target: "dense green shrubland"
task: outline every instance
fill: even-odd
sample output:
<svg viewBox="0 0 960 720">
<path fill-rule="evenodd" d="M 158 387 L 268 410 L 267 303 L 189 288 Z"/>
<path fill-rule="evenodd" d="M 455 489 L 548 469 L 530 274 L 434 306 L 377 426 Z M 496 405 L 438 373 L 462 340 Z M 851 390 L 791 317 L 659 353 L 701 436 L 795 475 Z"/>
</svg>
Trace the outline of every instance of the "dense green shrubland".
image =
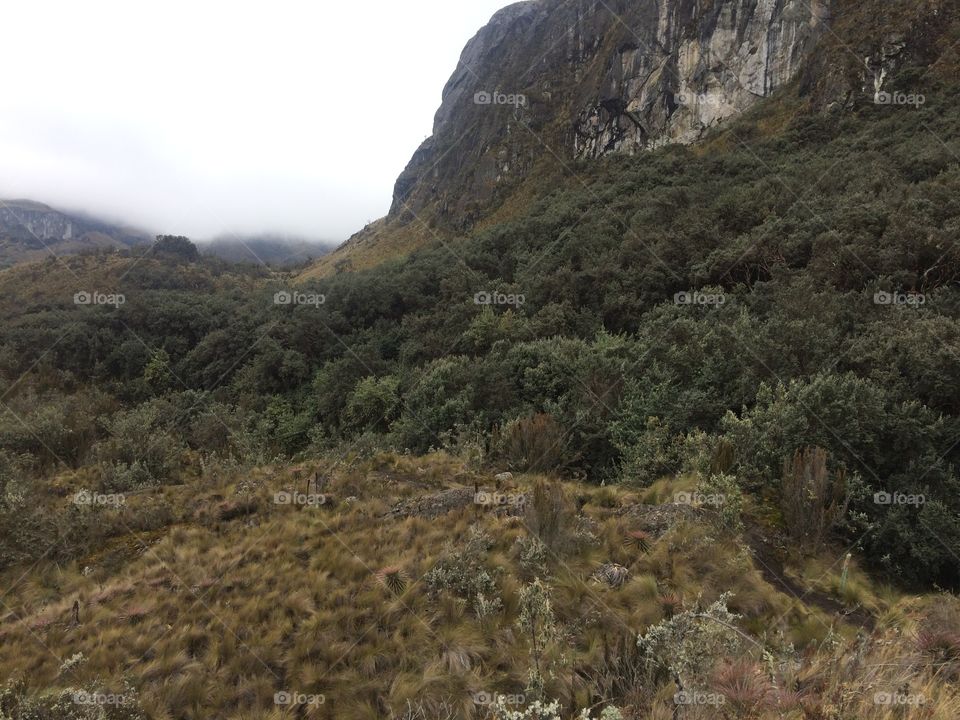
<svg viewBox="0 0 960 720">
<path fill-rule="evenodd" d="M 955 100 L 931 87 L 923 109 L 867 106 L 842 116 L 800 115 L 779 136 L 762 137 L 747 120 L 733 127 L 726 148 L 702 155 L 681 147 L 579 167 L 580 178 L 546 193 L 520 217 L 364 272 L 339 274 L 299 290 L 324 294 L 323 305 L 274 304 L 283 282 L 241 283 L 224 264 L 183 255 L 132 260 L 118 286 L 128 301 L 118 308 L 73 305 L 66 294 L 13 306 L 0 332 L 0 371 L 11 386 L 0 423 L 0 447 L 38 472 L 65 465 L 99 464 L 104 490 L 172 481 L 194 452 L 259 460 L 362 441 L 421 452 L 431 447 L 479 444 L 490 460 L 519 469 L 555 467 L 601 479 L 646 483 L 691 465 L 691 445 L 732 447 L 730 474 L 759 498 L 776 498 L 785 461 L 807 446 L 827 449 L 829 471 L 846 473 L 852 503 L 841 532 L 909 582 L 958 585 L 960 482 L 957 475 L 960 404 L 960 252 L 955 243 L 960 224 L 960 118 Z M 921 507 L 877 505 L 872 495 L 884 491 L 926 496 Z M 474 295 L 485 290 L 524 296 L 521 305 L 476 305 Z M 693 290 L 724 298 L 720 305 L 677 305 L 673 296 Z M 923 293 L 924 304 L 876 304 L 880 293 Z M 92 274 L 107 258 L 84 258 L 77 272 Z"/>
</svg>

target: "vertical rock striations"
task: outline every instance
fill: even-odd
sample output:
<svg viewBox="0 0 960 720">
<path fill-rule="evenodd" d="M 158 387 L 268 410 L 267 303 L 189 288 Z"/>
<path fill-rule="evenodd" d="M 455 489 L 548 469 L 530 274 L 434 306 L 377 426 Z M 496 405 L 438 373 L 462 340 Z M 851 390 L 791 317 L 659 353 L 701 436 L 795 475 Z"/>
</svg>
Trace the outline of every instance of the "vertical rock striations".
<svg viewBox="0 0 960 720">
<path fill-rule="evenodd" d="M 620 152 L 634 152 L 671 142 L 688 143 L 795 78 L 830 19 L 826 0 L 530 0 L 505 7 L 467 44 L 457 67 L 444 90 L 432 137 L 423 143 L 397 181 L 390 216 L 395 220 L 420 214 L 426 206 L 452 227 L 469 226 L 490 203 L 529 172 L 535 158 L 546 153 L 565 163 Z"/>
</svg>

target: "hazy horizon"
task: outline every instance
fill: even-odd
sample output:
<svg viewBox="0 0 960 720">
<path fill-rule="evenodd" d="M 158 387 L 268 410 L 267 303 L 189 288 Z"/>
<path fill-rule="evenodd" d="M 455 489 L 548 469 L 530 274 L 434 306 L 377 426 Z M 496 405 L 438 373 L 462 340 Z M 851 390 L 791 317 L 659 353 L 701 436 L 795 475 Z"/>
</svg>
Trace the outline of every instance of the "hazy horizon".
<svg viewBox="0 0 960 720">
<path fill-rule="evenodd" d="M 183 234 L 202 241 L 225 235 L 283 235 L 337 243 L 388 211 L 394 181 L 418 145 L 429 135 L 444 83 L 453 71 L 463 46 L 506 0 L 479 0 L 466 7 L 430 0 L 415 0 L 402 6 L 380 1 L 321 9 L 283 0 L 265 13 L 220 1 L 199 6 L 177 0 L 150 14 L 115 0 L 99 0 L 82 6 L 49 0 L 10 8 L 10 27 L 43 28 L 43 53 L 38 53 L 36 32 L 13 33 L 0 50 L 5 66 L 21 68 L 7 77 L 7 90 L 0 98 L 0 199 L 27 199 L 156 232 Z"/>
</svg>

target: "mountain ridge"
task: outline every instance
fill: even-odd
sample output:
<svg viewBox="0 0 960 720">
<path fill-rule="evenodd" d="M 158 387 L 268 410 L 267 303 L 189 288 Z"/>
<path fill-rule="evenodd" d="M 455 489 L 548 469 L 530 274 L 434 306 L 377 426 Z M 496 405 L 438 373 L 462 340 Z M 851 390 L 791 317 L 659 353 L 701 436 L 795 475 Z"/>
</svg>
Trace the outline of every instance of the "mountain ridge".
<svg viewBox="0 0 960 720">
<path fill-rule="evenodd" d="M 551 0 L 529 0 L 503 8 L 467 43 L 456 68 L 444 88 L 432 135 L 419 146 L 396 182 L 391 208 L 386 217 L 360 231 L 302 275 L 305 280 L 348 269 L 361 270 L 435 241 L 446 241 L 483 223 L 530 181 L 549 189 L 553 176 L 576 174 L 577 163 L 616 154 L 649 151 L 670 143 L 697 144 L 721 134 L 757 106 L 786 102 L 790 114 L 850 112 L 858 103 L 874 102 L 876 91 L 903 65 L 922 56 L 934 70 L 951 49 L 936 46 L 957 9 L 942 0 L 919 3 L 838 0 L 812 3 L 790 0 L 700 2 L 677 0 L 651 8 L 628 1 L 556 3 Z M 557 7 L 571 14 L 558 19 L 550 14 Z"/>
<path fill-rule="evenodd" d="M 107 221 L 82 212 L 60 210 L 44 203 L 28 199 L 0 200 L 0 267 L 40 260 L 50 255 L 71 255 L 87 251 L 108 250 L 123 250 L 150 241 L 149 233 L 118 223 Z"/>
</svg>

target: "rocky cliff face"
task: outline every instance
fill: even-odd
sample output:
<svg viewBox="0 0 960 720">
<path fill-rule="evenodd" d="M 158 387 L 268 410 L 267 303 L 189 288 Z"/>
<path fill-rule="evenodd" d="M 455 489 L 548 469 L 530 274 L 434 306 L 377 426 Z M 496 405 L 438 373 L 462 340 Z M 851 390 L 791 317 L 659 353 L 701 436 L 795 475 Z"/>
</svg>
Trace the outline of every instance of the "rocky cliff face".
<svg viewBox="0 0 960 720">
<path fill-rule="evenodd" d="M 776 133 L 807 115 L 836 116 L 880 104 L 922 103 L 917 86 L 925 79 L 952 83 L 960 73 L 960 49 L 949 29 L 960 20 L 960 0 L 529 0 L 502 9 L 467 45 L 443 93 L 432 136 L 423 143 L 397 181 L 390 214 L 361 231 L 303 276 L 311 277 L 372 266 L 437 239 L 520 213 L 524 203 L 552 189 L 558 177 L 579 175 L 579 164 L 614 153 L 635 153 L 669 143 L 693 143 L 717 126 L 731 127 L 737 115 L 770 97 L 766 124 L 744 122 L 746 131 Z"/>
<path fill-rule="evenodd" d="M 436 204 L 438 215 L 455 225 L 467 225 L 502 188 L 525 176 L 537 156 L 548 153 L 564 163 L 619 152 L 633 152 L 672 142 L 689 143 L 793 79 L 830 22 L 827 0 L 530 0 L 502 9 L 466 46 L 458 66 L 445 88 L 432 135 L 417 151 L 396 185 L 391 217 L 416 214 L 428 205 Z"/>
<path fill-rule="evenodd" d="M 731 0 L 715 3 L 661 2 L 647 32 L 609 58 L 596 104 L 580 111 L 575 124 L 575 155 L 593 157 L 614 151 L 631 151 L 669 142 L 693 142 L 708 130 L 784 85 L 795 76 L 827 21 L 826 4 L 804 0 Z"/>
<path fill-rule="evenodd" d="M 59 255 L 77 253 L 85 250 L 111 248 L 120 249 L 149 240 L 147 235 L 137 230 L 125 228 L 84 216 L 68 214 L 54 209 L 44 204 L 28 200 L 0 200 L 0 268 L 18 263 L 39 260 L 52 254 Z"/>
<path fill-rule="evenodd" d="M 25 201 L 11 201 L 0 204 L 0 232 L 15 237 L 26 239 L 34 237 L 44 240 L 70 240 L 83 232 L 72 218 L 58 212 L 43 204 Z"/>
</svg>

